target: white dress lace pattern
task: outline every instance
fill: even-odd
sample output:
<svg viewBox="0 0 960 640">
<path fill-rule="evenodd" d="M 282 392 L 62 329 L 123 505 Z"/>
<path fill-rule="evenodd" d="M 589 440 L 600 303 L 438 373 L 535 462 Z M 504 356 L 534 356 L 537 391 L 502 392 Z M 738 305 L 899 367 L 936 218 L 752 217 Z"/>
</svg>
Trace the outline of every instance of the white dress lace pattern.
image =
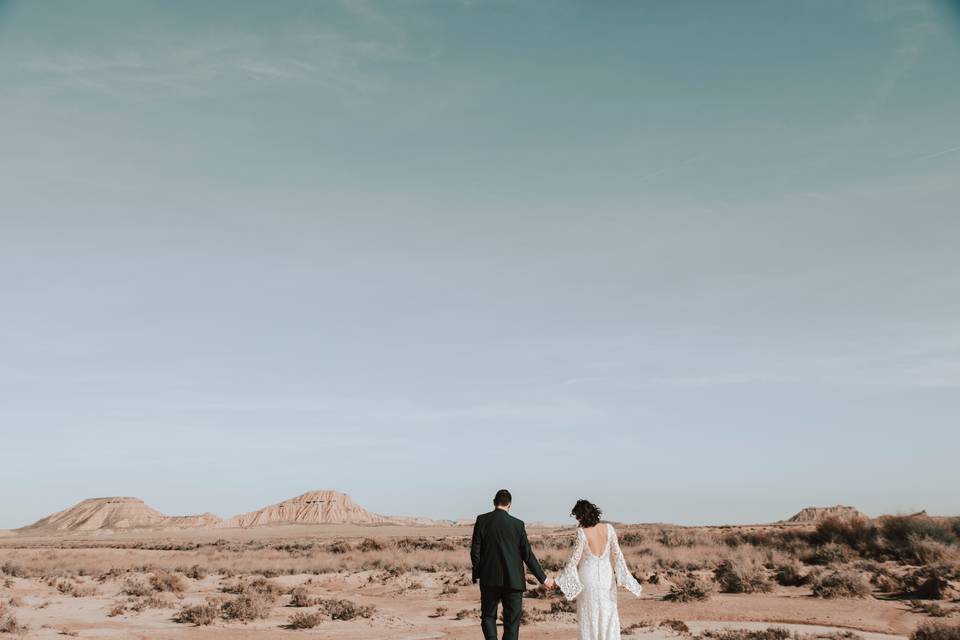
<svg viewBox="0 0 960 640">
<path fill-rule="evenodd" d="M 607 523 L 607 541 L 602 553 L 598 557 L 590 550 L 585 533 L 581 528 L 577 529 L 575 545 L 570 559 L 556 581 L 567 600 L 576 600 L 580 640 L 620 640 L 620 624 L 617 601 L 617 585 L 622 586 L 639 598 L 642 588 L 629 571 L 613 527 Z"/>
</svg>

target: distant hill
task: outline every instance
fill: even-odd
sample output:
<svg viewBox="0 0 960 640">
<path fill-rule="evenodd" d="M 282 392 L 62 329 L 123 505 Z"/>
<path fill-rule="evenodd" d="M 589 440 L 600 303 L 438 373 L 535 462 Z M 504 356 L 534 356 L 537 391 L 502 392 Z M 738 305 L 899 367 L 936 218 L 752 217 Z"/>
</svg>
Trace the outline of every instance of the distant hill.
<svg viewBox="0 0 960 640">
<path fill-rule="evenodd" d="M 866 518 L 865 515 L 855 508 L 850 506 L 837 505 L 829 507 L 809 507 L 805 508 L 790 518 L 782 522 L 789 524 L 817 524 L 828 519 L 845 519 Z"/>
<path fill-rule="evenodd" d="M 220 524 L 224 528 L 243 528 L 272 525 L 291 524 L 384 524 L 390 522 L 389 518 L 371 512 L 357 504 L 346 494 L 330 490 L 311 491 L 282 502 L 251 512 L 235 516 Z"/>
<path fill-rule="evenodd" d="M 220 522 L 219 518 L 212 514 L 172 517 L 166 516 L 135 497 L 104 497 L 84 500 L 73 506 L 44 518 L 32 524 L 17 530 L 20 533 L 55 533 L 88 532 L 104 530 L 115 530 L 169 528 L 194 528 L 208 526 Z"/>
</svg>

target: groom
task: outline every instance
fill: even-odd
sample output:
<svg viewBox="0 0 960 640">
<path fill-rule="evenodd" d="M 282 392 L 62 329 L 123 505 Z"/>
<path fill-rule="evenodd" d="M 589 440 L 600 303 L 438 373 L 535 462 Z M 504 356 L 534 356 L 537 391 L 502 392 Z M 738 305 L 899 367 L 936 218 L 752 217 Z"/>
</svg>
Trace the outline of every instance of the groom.
<svg viewBox="0 0 960 640">
<path fill-rule="evenodd" d="M 504 623 L 503 640 L 517 640 L 522 610 L 522 595 L 526 586 L 523 564 L 527 566 L 540 583 L 552 588 L 554 584 L 553 579 L 548 579 L 531 549 L 523 522 L 509 514 L 513 498 L 508 490 L 499 490 L 494 498 L 494 511 L 477 516 L 473 532 L 471 551 L 472 573 L 474 583 L 480 582 L 481 598 L 481 625 L 485 640 L 497 640 L 496 627 L 498 605 L 502 604 Z"/>
</svg>

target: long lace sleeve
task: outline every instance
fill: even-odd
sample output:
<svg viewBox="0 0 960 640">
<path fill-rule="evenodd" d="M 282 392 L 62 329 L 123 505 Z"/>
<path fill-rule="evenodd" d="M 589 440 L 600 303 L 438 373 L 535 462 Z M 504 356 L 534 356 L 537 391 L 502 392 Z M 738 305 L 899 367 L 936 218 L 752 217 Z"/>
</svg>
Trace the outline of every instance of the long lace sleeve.
<svg viewBox="0 0 960 640">
<path fill-rule="evenodd" d="M 556 579 L 556 583 L 560 588 L 565 597 L 569 600 L 573 600 L 583 591 L 583 586 L 578 573 L 578 568 L 583 552 L 586 538 L 581 528 L 577 528 L 576 539 L 572 554 L 570 558 L 562 571 Z"/>
<path fill-rule="evenodd" d="M 641 595 L 642 587 L 631 573 L 628 567 L 624 556 L 620 547 L 616 532 L 612 526 L 608 524 L 608 536 L 610 536 L 611 550 L 613 556 L 613 560 L 617 584 L 625 588 L 638 597 Z"/>
</svg>

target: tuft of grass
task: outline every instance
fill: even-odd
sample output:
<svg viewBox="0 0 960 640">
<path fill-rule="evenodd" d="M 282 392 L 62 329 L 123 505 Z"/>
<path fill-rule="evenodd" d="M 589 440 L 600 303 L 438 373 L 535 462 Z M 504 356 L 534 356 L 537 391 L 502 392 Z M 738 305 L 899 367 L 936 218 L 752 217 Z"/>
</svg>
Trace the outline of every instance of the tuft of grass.
<svg viewBox="0 0 960 640">
<path fill-rule="evenodd" d="M 870 585 L 860 573 L 848 570 L 837 570 L 813 577 L 812 592 L 815 597 L 828 599 L 845 598 L 865 598 L 871 594 Z"/>
</svg>

